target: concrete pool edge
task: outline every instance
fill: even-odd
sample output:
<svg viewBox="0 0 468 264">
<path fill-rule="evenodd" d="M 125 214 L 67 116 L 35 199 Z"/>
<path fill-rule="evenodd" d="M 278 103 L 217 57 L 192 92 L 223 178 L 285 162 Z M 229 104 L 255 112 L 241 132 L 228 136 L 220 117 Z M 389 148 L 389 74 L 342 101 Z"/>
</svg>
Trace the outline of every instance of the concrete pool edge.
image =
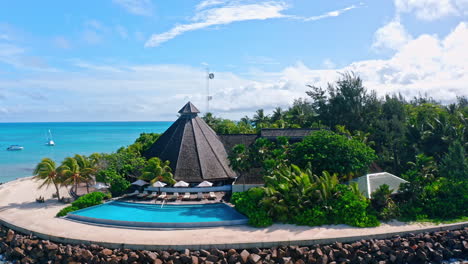
<svg viewBox="0 0 468 264">
<path fill-rule="evenodd" d="M 101 241 L 76 239 L 73 238 L 61 237 L 30 230 L 16 225 L 0 219 L 0 224 L 18 232 L 28 235 L 33 235 L 44 240 L 49 240 L 57 243 L 72 244 L 76 245 L 83 244 L 87 245 L 94 244 L 113 249 L 122 248 L 126 248 L 134 250 L 169 250 L 167 249 L 180 250 L 188 249 L 191 250 L 196 250 L 216 248 L 221 250 L 234 249 L 261 248 L 270 248 L 276 246 L 286 246 L 290 245 L 307 246 L 318 244 L 328 244 L 336 242 L 348 243 L 364 239 L 385 239 L 390 238 L 396 235 L 403 235 L 413 233 L 419 233 L 451 230 L 462 229 L 468 226 L 468 222 L 463 222 L 432 227 L 384 233 L 353 236 L 335 237 L 300 240 L 288 240 L 266 241 L 232 243 L 228 243 L 182 244 L 148 244 L 126 243 L 117 243 Z"/>
<path fill-rule="evenodd" d="M 235 220 L 222 221 L 210 222 L 192 222 L 170 223 L 142 222 L 126 221 L 113 220 L 107 219 L 95 218 L 83 216 L 73 214 L 69 214 L 63 219 L 68 219 L 78 221 L 87 224 L 93 224 L 106 225 L 114 227 L 120 227 L 120 226 L 128 228 L 134 227 L 139 228 L 152 228 L 156 229 L 165 228 L 193 228 L 212 227 L 216 227 L 238 225 L 243 225 L 247 224 L 248 220 L 247 219 Z"/>
<path fill-rule="evenodd" d="M 108 201 L 108 202 L 101 204 L 81 209 L 67 214 L 63 219 L 77 221 L 86 224 L 93 224 L 105 226 L 129 228 L 136 227 L 134 228 L 157 229 L 173 229 L 194 228 L 217 227 L 229 226 L 244 225 L 248 224 L 248 218 L 236 211 L 237 214 L 243 218 L 239 219 L 199 222 L 154 222 L 132 221 L 117 220 L 93 217 L 76 214 L 78 212 L 100 207 L 110 203 L 121 204 L 139 205 L 150 206 L 155 206 L 152 204 L 137 203 L 118 201 Z M 223 206 L 228 208 L 231 210 L 235 210 L 234 208 L 224 203 L 211 203 L 206 205 L 201 204 L 193 205 L 195 204 L 183 205 L 166 205 L 166 207 L 193 207 L 216 206 Z"/>
</svg>

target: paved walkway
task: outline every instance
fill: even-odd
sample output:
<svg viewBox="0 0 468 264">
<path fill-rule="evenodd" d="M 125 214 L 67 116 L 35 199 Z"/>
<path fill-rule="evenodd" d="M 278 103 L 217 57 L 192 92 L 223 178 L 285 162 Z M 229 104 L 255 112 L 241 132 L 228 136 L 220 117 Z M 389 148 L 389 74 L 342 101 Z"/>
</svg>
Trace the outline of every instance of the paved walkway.
<svg viewBox="0 0 468 264">
<path fill-rule="evenodd" d="M 165 249 L 169 248 L 178 249 L 188 248 L 193 249 L 216 247 L 221 249 L 232 248 L 269 247 L 279 244 L 296 244 L 303 245 L 319 243 L 327 243 L 335 241 L 350 241 L 358 239 L 373 237 L 382 237 L 382 234 L 393 233 L 411 232 L 431 228 L 439 229 L 446 228 L 455 228 L 461 225 L 468 225 L 468 222 L 455 225 L 411 224 L 396 222 L 373 228 L 353 228 L 345 225 L 314 227 L 276 224 L 267 228 L 255 228 L 247 226 L 240 226 L 177 230 L 140 230 L 109 227 L 91 225 L 54 217 L 59 210 L 66 206 L 51 198 L 54 192 L 53 185 L 51 188 L 38 190 L 38 183 L 29 178 L 26 178 L 0 185 L 0 222 L 19 231 L 30 231 L 42 238 L 67 243 L 98 243 L 107 247 L 119 247 L 123 246 L 135 249 Z M 46 197 L 46 203 L 35 203 L 35 198 L 40 196 Z M 63 195 L 67 192 L 62 190 Z"/>
</svg>

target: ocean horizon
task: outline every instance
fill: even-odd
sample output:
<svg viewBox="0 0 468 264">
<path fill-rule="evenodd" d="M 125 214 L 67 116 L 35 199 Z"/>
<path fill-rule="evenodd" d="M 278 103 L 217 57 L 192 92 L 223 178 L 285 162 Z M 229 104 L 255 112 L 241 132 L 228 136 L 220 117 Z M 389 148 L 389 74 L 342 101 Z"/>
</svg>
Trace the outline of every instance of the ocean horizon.
<svg viewBox="0 0 468 264">
<path fill-rule="evenodd" d="M 48 157 L 59 163 L 66 157 L 76 154 L 87 155 L 97 152 L 100 153 L 108 153 L 115 152 L 118 148 L 132 144 L 141 133 L 163 133 L 174 121 L 103 121 L 101 122 L 22 122 L 0 123 L 0 183 L 11 181 L 18 178 L 31 176 L 35 166 L 43 157 Z M 48 130 L 50 130 L 56 146 L 46 146 Z M 24 150 L 18 151 L 9 151 L 5 150 L 11 145 L 20 145 L 24 147 Z"/>
</svg>

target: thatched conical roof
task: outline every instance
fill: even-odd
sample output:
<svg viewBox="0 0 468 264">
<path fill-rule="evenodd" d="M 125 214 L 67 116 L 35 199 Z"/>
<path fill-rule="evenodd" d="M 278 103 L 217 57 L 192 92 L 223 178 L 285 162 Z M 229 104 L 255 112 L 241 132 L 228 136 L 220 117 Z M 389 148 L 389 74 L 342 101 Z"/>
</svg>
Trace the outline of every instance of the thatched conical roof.
<svg viewBox="0 0 468 264">
<path fill-rule="evenodd" d="M 178 112 L 182 115 L 168 128 L 145 154 L 146 158 L 158 157 L 162 160 L 168 160 L 173 171 L 174 177 L 177 181 L 195 182 L 223 180 L 234 178 L 235 174 L 229 166 L 229 162 L 227 158 L 227 154 L 223 144 L 215 132 L 197 115 L 200 111 L 191 103 L 189 102 Z"/>
</svg>

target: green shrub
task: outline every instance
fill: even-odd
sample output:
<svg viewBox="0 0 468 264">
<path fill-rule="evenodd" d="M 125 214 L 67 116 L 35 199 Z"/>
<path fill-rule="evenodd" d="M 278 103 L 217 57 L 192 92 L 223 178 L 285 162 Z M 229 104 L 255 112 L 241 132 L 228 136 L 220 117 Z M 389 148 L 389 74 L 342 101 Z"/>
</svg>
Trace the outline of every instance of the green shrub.
<svg viewBox="0 0 468 264">
<path fill-rule="evenodd" d="M 379 219 L 386 221 L 388 220 L 397 218 L 399 216 L 399 212 L 398 207 L 391 197 L 393 190 L 390 190 L 388 185 L 382 184 L 377 190 L 372 193 L 372 197 L 371 204 L 373 208 L 377 213 Z"/>
<path fill-rule="evenodd" d="M 70 211 L 71 212 L 81 209 L 74 206 L 69 206 L 67 207 L 66 207 L 59 211 L 56 216 L 58 217 L 62 217 L 67 215 Z"/>
<path fill-rule="evenodd" d="M 340 184 L 336 188 L 336 195 L 334 199 L 330 199 L 331 205 L 331 218 L 334 224 L 346 224 L 351 226 L 362 227 L 370 227 L 377 226 L 380 224 L 375 214 L 371 209 L 369 200 L 365 199 L 362 199 L 354 193 L 352 191 L 349 186 Z"/>
<path fill-rule="evenodd" d="M 361 175 L 367 172 L 369 166 L 377 157 L 374 150 L 367 146 L 366 144 L 354 139 L 350 139 L 343 135 L 337 134 L 331 131 L 323 130 L 313 132 L 310 136 L 305 137 L 303 141 L 294 144 L 290 159 L 292 163 L 298 165 L 302 168 L 306 167 L 308 163 L 312 163 L 312 172 L 318 175 L 325 171 L 327 171 L 332 174 L 336 173 L 342 177 L 350 175 Z"/>
<path fill-rule="evenodd" d="M 100 204 L 103 202 L 104 198 L 110 198 L 108 194 L 103 193 L 99 192 L 93 192 L 88 194 L 87 194 L 80 197 L 72 203 L 72 206 L 81 209 Z"/>
<path fill-rule="evenodd" d="M 97 181 L 105 182 L 110 184 L 109 192 L 110 191 L 113 197 L 116 197 L 121 195 L 127 191 L 131 184 L 124 177 L 119 174 L 113 169 L 106 169 L 108 170 L 103 170 L 99 172 L 97 178 L 96 176 Z"/>
<path fill-rule="evenodd" d="M 294 222 L 299 225 L 318 226 L 324 225 L 329 223 L 329 221 L 327 218 L 327 212 L 322 208 L 318 206 L 314 206 L 314 207 L 304 210 L 294 217 Z"/>
<path fill-rule="evenodd" d="M 261 188 L 253 188 L 245 192 L 241 192 L 233 193 L 231 199 L 231 203 L 235 205 L 236 210 L 247 216 L 249 220 L 248 224 L 257 227 L 264 227 L 269 226 L 273 224 L 273 220 L 268 214 L 265 207 L 260 205 L 261 199 L 265 196 L 265 191 Z"/>
</svg>

